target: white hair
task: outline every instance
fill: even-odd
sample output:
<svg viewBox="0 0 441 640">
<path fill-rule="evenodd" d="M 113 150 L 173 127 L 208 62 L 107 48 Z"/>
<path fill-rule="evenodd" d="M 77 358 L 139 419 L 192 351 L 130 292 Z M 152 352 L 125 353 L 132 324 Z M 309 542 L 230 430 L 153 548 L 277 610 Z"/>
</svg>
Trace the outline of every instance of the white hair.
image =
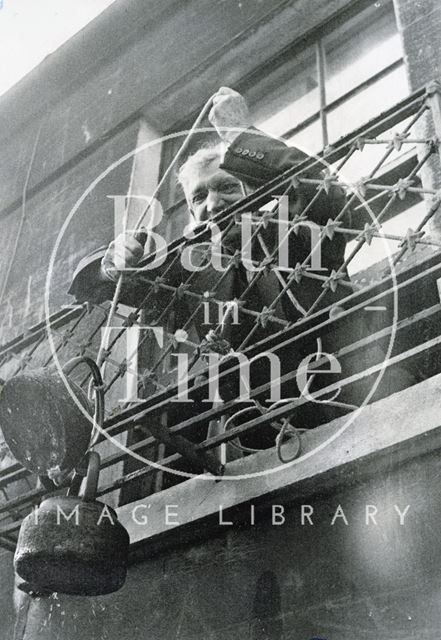
<svg viewBox="0 0 441 640">
<path fill-rule="evenodd" d="M 213 161 L 222 159 L 225 150 L 222 143 L 218 143 L 214 145 L 202 147 L 193 154 L 189 156 L 179 169 L 177 176 L 178 180 L 185 192 L 190 176 L 194 175 L 195 170 L 199 170 L 210 166 Z"/>
</svg>

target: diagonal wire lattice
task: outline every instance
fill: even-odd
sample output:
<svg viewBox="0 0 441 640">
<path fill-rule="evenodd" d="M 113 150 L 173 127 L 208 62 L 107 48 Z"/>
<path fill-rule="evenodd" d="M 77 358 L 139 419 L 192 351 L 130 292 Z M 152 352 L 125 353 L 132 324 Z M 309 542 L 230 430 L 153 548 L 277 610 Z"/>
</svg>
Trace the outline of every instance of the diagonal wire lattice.
<svg viewBox="0 0 441 640">
<path fill-rule="evenodd" d="M 251 272 L 243 289 L 233 300 L 225 301 L 217 294 L 225 279 L 241 266 L 241 251 L 226 251 L 221 247 L 218 257 L 225 267 L 210 291 L 198 291 L 194 286 L 195 272 L 185 272 L 178 284 L 169 278 L 179 263 L 183 249 L 192 242 L 206 242 L 202 260 L 208 259 L 212 251 L 209 228 L 198 228 L 192 241 L 180 239 L 170 244 L 168 261 L 160 274 L 150 272 L 144 267 L 129 276 L 145 289 L 138 305 L 127 314 L 117 309 L 115 316 L 121 324 L 103 350 L 103 358 L 109 370 L 106 379 L 106 395 L 129 374 L 137 379 L 139 392 L 151 385 L 158 397 L 157 404 L 150 398 L 149 403 L 164 416 L 172 395 L 176 396 L 176 385 L 161 380 L 161 367 L 177 347 L 176 332 L 171 333 L 156 359 L 142 372 L 131 367 L 134 353 L 122 358 L 115 355 L 128 327 L 140 324 L 144 310 L 153 296 L 164 296 L 167 302 L 151 324 L 164 326 L 170 314 L 182 301 L 190 301 L 195 307 L 179 328 L 185 345 L 192 353 L 189 362 L 189 372 L 209 354 L 224 349 L 222 360 L 228 366 L 229 345 L 225 338 L 225 328 L 236 309 L 240 318 L 248 318 L 252 325 L 234 351 L 252 350 L 260 330 L 269 327 L 275 334 L 299 327 L 300 332 L 306 321 L 323 308 L 332 309 L 342 298 L 341 289 L 350 297 L 353 288 L 346 271 L 363 247 L 369 247 L 374 237 L 399 242 L 399 248 L 393 259 L 394 265 L 421 246 L 439 249 L 441 245 L 426 235 L 427 225 L 440 209 L 441 195 L 439 191 L 420 185 L 419 174 L 433 156 L 439 159 L 439 140 L 432 136 L 424 138 L 414 128 L 431 112 L 435 115 L 434 100 L 439 100 L 439 93 L 430 88 L 426 93 L 419 92 L 354 136 L 349 136 L 334 148 L 289 170 L 218 215 L 213 221 L 221 230 L 224 237 L 241 226 L 244 213 L 250 216 L 252 231 L 247 244 L 259 247 L 261 258 L 252 260 L 255 270 Z M 77 354 L 96 357 L 102 331 L 107 322 L 108 304 L 92 305 L 88 304 L 54 313 L 49 321 L 56 344 L 56 355 L 62 362 Z M 319 197 L 334 188 L 344 188 L 347 195 L 341 210 L 324 224 L 316 224 L 318 231 L 316 242 L 303 260 L 288 266 L 278 266 L 277 257 L 281 242 L 287 242 L 303 228 L 311 228 L 308 214 Z M 48 348 L 45 327 L 43 323 L 2 348 L 0 355 L 0 374 L 5 380 L 31 367 L 52 365 L 54 356 Z M 288 425 L 294 406 L 288 402 L 266 408 L 257 400 L 260 389 L 252 390 L 250 396 L 262 419 L 229 428 L 222 434 L 195 443 L 196 451 L 209 450 L 255 429 L 257 423 L 276 425 L 278 447 L 286 433 L 292 437 L 298 432 Z M 416 227 L 403 230 L 402 234 L 383 233 L 382 225 L 396 201 L 404 201 L 411 195 L 431 200 L 425 216 Z M 301 184 L 315 188 L 315 194 L 299 214 L 289 219 L 275 246 L 268 243 L 268 229 L 278 230 L 277 204 L 267 208 L 276 193 L 291 197 Z M 343 234 L 356 242 L 339 267 L 329 272 L 315 272 L 309 268 L 313 254 L 325 239 L 332 242 Z M 7 485 L 28 475 L 13 464 L 0 471 L 0 489 L 5 499 L 0 511 L 15 522 L 28 504 L 37 501 L 43 492 L 35 488 L 26 499 L 5 497 Z M 108 407 L 106 428 L 111 436 L 141 425 L 151 410 L 141 404 Z M 189 341 L 188 334 L 196 317 L 201 314 L 207 301 L 221 306 L 224 311 L 207 336 L 198 342 Z M 228 400 L 218 406 L 203 410 L 193 419 L 187 418 L 170 425 L 170 433 L 180 433 L 193 423 L 201 423 L 224 416 L 233 417 L 239 412 L 233 401 Z M 377 178 L 392 155 L 398 158 L 410 149 L 418 151 L 418 158 L 411 169 L 390 184 L 384 184 Z M 258 310 L 248 307 L 249 296 L 269 273 L 274 273 L 279 289 L 271 303 Z M 342 181 L 346 165 L 356 157 L 362 158 L 366 150 L 375 147 L 383 150 L 373 167 L 363 166 L 364 177 L 353 183 Z M 306 308 L 295 295 L 292 285 L 300 285 L 312 280 L 320 283 L 321 291 Z M 344 224 L 349 211 L 368 211 L 370 206 L 386 199 L 373 221 L 366 212 L 364 223 L 357 229 Z M 99 490 L 102 495 L 153 472 L 155 468 L 145 468 L 126 475 Z M 282 302 L 292 308 L 295 321 L 280 317 L 276 307 Z M 117 452 L 104 460 L 103 467 L 109 467 L 126 459 L 127 453 Z M 155 440 L 150 434 L 130 447 L 133 451 L 141 451 Z M 181 456 L 173 452 L 160 460 L 162 465 L 174 464 Z M 140 338 L 137 350 L 152 338 L 146 331 Z M 400 131 L 390 134 L 390 128 L 404 122 Z M 89 379 L 86 375 L 79 382 L 86 389 Z M 292 371 L 281 377 L 287 380 L 293 377 Z M 328 169 L 322 170 L 323 158 Z"/>
</svg>

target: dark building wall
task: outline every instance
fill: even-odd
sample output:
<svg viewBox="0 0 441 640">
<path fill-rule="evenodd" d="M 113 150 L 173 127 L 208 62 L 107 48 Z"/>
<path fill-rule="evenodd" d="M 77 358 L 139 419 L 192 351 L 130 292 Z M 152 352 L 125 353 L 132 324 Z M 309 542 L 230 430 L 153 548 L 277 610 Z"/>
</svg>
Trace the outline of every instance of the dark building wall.
<svg viewBox="0 0 441 640">
<path fill-rule="evenodd" d="M 394 0 L 397 21 L 402 40 L 406 67 L 410 89 L 414 90 L 429 84 L 435 80 L 441 82 L 441 4 L 436 0 Z M 428 188 L 441 189 L 441 178 L 438 159 L 432 157 L 422 171 L 422 181 Z M 434 129 L 427 119 L 421 123 L 421 135 L 425 137 L 440 137 L 441 122 L 438 123 L 438 130 Z M 438 240 L 441 236 L 441 226 L 440 217 L 436 215 L 431 224 L 430 231 Z M 441 92 L 437 95 L 441 101 Z"/>
<path fill-rule="evenodd" d="M 50 256 L 58 231 L 73 205 L 94 178 L 111 163 L 135 147 L 141 115 L 159 132 L 164 132 L 196 110 L 222 84 L 235 86 L 260 64 L 337 12 L 351 4 L 350 0 L 314 1 L 312 6 L 300 0 L 268 3 L 250 0 L 209 3 L 205 0 L 194 0 L 190 3 L 119 0 L 94 23 L 85 28 L 0 99 L 0 229 L 5 247 L 0 260 L 1 288 L 11 260 L 25 200 L 25 220 L 8 280 L 0 314 L 0 343 L 7 342 L 43 317 L 43 288 Z M 100 196 L 96 195 L 87 224 L 84 218 L 71 228 L 63 244 L 64 256 L 60 259 L 52 288 L 54 306 L 70 301 L 65 292 L 79 257 L 110 240 L 110 204 L 104 199 L 105 193 L 121 194 L 128 192 L 131 163 L 127 162 L 102 185 Z"/>
<path fill-rule="evenodd" d="M 12 260 L 12 265 L 0 314 L 0 333 L 2 342 L 6 342 L 44 319 L 44 296 L 50 258 L 62 226 L 73 207 L 92 182 L 115 161 L 136 147 L 138 124 L 134 124 L 114 136 L 94 152 L 40 188 L 34 195 L 26 200 L 24 222 L 20 229 L 20 221 L 23 215 L 23 207 L 18 207 L 0 219 L 0 233 L 4 239 L 4 249 L 0 258 L 0 268 L 4 277 Z M 56 255 L 54 269 L 50 279 L 50 307 L 53 312 L 73 300 L 67 293 L 75 267 L 80 258 L 110 241 L 114 233 L 114 217 L 112 201 L 107 198 L 108 194 L 127 194 L 130 180 L 131 164 L 129 160 L 112 171 L 86 198 L 75 214 L 60 242 L 60 248 Z M 14 249 L 18 233 L 18 242 L 15 254 Z"/>
<path fill-rule="evenodd" d="M 436 0 L 395 0 L 395 5 L 398 24 L 402 36 L 404 48 L 406 67 L 411 89 L 416 89 L 433 80 L 441 78 L 441 52 L 439 44 L 441 37 L 441 4 Z"/>
<path fill-rule="evenodd" d="M 337 492 L 305 498 L 301 503 L 313 506 L 312 524 L 301 525 L 301 504 L 285 508 L 285 524 L 273 525 L 270 512 L 256 512 L 256 524 L 252 527 L 246 522 L 240 525 L 235 516 L 224 517 L 236 523 L 222 534 L 191 546 L 183 546 L 131 567 L 126 585 L 116 594 L 99 598 L 58 597 L 31 602 L 25 636 L 25 640 L 86 637 L 91 640 L 113 639 L 126 640 L 222 640 L 309 640 L 315 636 L 332 640 L 352 640 L 356 637 L 372 640 L 400 638 L 407 640 L 437 640 L 441 623 L 439 566 L 441 559 L 438 531 L 441 525 L 441 509 L 437 484 L 439 461 L 437 455 L 430 455 L 367 482 L 357 483 L 355 478 Z M 366 523 L 366 506 L 377 509 L 376 522 Z M 403 512 L 409 507 L 402 526 L 395 505 Z M 331 525 L 339 504 L 343 510 Z"/>
<path fill-rule="evenodd" d="M 1 577 L 0 586 L 0 613 L 1 617 L 0 634 L 1 639 L 10 640 L 13 636 L 14 628 L 16 620 L 16 612 L 14 604 L 14 575 L 12 563 L 12 553 L 1 549 L 0 554 L 0 573 Z"/>
<path fill-rule="evenodd" d="M 433 480 L 439 467 L 433 458 L 359 488 L 348 488 L 342 494 L 307 500 L 317 508 L 317 521 L 312 528 L 299 526 L 298 507 L 288 513 L 285 526 L 272 526 L 268 519 L 252 528 L 244 525 L 193 546 L 183 547 L 131 567 L 126 587 L 115 595 L 96 599 L 65 598 L 31 601 L 16 595 L 17 606 L 22 608 L 22 636 L 27 640 L 69 638 L 153 640 L 282 639 L 307 640 L 314 635 L 340 640 L 353 639 L 357 631 L 368 640 L 437 638 L 440 624 L 438 565 L 440 561 L 438 535 L 441 517 Z M 136 145 L 140 112 L 145 108 L 153 123 L 163 112 L 165 129 L 180 119 L 181 104 L 190 113 L 220 84 L 235 84 L 249 70 L 350 2 L 341 0 L 306 2 L 209 2 L 215 12 L 205 24 L 193 19 L 205 15 L 206 1 L 197 3 L 151 2 L 142 22 L 136 12 L 113 22 L 126 27 L 120 42 L 112 30 L 98 38 L 100 57 L 89 51 L 89 59 L 69 58 L 74 48 L 85 50 L 81 38 L 69 44 L 61 64 L 49 59 L 19 88 L 0 101 L 0 137 L 3 154 L 0 162 L 1 232 L 4 242 L 0 270 L 5 273 L 21 215 L 22 195 L 39 125 L 41 129 L 29 178 L 25 221 L 0 316 L 1 341 L 7 341 L 43 317 L 43 292 L 49 258 L 57 234 L 73 205 L 93 178 Z M 70 300 L 65 292 L 78 259 L 113 236 L 113 212 L 105 195 L 128 191 L 131 163 L 126 163 L 86 200 L 63 242 L 51 291 L 53 308 Z M 439 65 L 439 50 L 434 46 L 440 9 L 436 2 L 401 1 L 397 6 L 402 25 L 413 88 L 432 78 Z M 424 525 L 400 527 L 389 502 L 382 527 L 367 529 L 359 512 L 366 503 L 378 505 L 388 495 L 402 507 L 409 503 L 421 512 L 410 521 Z M 14 622 L 11 554 L 0 555 L 2 577 L 0 638 L 11 639 Z M 421 17 L 430 3 L 433 15 L 417 25 L 428 32 L 412 35 L 412 7 L 418 4 Z M 351 525 L 347 527 L 339 520 L 333 528 L 328 522 L 340 501 Z M 418 484 L 429 487 L 422 502 Z M 166 50 L 159 66 L 157 52 Z M 280 6 L 271 19 L 264 15 Z M 131 4 L 139 13 L 140 1 Z M 427 42 L 420 52 L 418 42 Z"/>
</svg>

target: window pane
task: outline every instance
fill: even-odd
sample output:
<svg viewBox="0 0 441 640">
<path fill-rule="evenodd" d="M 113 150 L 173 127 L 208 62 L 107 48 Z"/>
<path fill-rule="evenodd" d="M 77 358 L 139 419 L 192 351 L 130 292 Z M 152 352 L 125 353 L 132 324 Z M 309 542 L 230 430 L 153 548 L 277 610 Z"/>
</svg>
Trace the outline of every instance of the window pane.
<svg viewBox="0 0 441 640">
<path fill-rule="evenodd" d="M 399 240 L 395 240 L 380 238 L 374 238 L 370 246 L 364 245 L 363 247 L 351 262 L 348 268 L 349 274 L 353 275 L 369 267 L 386 259 L 399 249 Z M 421 202 L 390 219 L 382 225 L 382 229 L 385 234 L 404 236 L 408 228 L 415 229 L 424 217 L 427 212 L 427 204 L 422 200 Z M 346 258 L 355 247 L 355 241 L 351 241 L 346 248 Z M 389 263 L 384 267 L 388 268 Z"/>
<path fill-rule="evenodd" d="M 271 135 L 280 136 L 295 127 L 317 111 L 319 107 L 319 97 L 317 85 L 316 60 L 314 48 L 308 47 L 305 51 L 290 59 L 267 77 L 260 82 L 258 87 L 259 95 L 258 99 L 251 95 L 247 96 L 251 104 L 251 110 L 254 123 L 263 131 Z"/>
<path fill-rule="evenodd" d="M 354 184 L 359 180 L 368 176 L 371 172 L 384 157 L 386 152 L 386 144 L 366 144 L 362 151 L 358 151 L 352 155 L 339 172 L 340 179 L 347 184 Z M 410 144 L 405 144 L 401 150 L 392 150 L 375 175 L 378 176 L 391 169 L 399 162 L 404 160 L 409 157 L 416 155 L 417 151 L 416 145 Z M 409 125 L 412 118 L 409 117 L 398 123 L 393 127 L 378 135 L 376 139 L 387 141 L 392 139 L 395 134 L 404 132 Z M 410 137 L 414 138 L 418 137 L 414 125 L 410 132 Z M 332 166 L 334 170 L 339 166 L 340 160 Z"/>
<path fill-rule="evenodd" d="M 408 85 L 402 58 L 402 51 L 392 3 L 388 2 L 386 6 L 373 5 L 336 28 L 323 39 L 326 59 L 326 103 L 329 105 L 379 74 L 385 73 L 343 104 L 328 111 L 328 127 L 330 142 L 334 142 L 341 136 L 357 127 L 407 95 Z M 314 152 L 321 148 L 322 142 L 317 147 L 317 141 L 320 137 L 319 112 L 319 93 L 317 85 L 316 53 L 314 46 L 310 46 L 303 53 L 284 61 L 282 65 L 259 82 L 247 96 L 253 105 L 252 113 L 256 126 L 271 135 L 286 137 L 302 146 L 307 143 Z M 308 126 L 294 136 L 290 132 L 306 120 L 310 120 Z"/>
<path fill-rule="evenodd" d="M 291 146 L 296 146 L 309 155 L 314 155 L 321 151 L 323 147 L 322 140 L 322 130 L 320 121 L 316 120 L 314 123 L 303 129 L 293 136 L 286 139 L 286 142 Z"/>
<path fill-rule="evenodd" d="M 335 142 L 339 138 L 360 126 L 387 109 L 408 95 L 408 88 L 405 70 L 403 66 L 389 73 L 380 80 L 376 82 L 328 113 L 328 129 L 330 142 Z"/>
<path fill-rule="evenodd" d="M 384 13 L 384 9 L 377 9 L 373 8 L 363 13 L 355 19 L 344 24 L 327 37 L 324 41 L 326 56 L 326 91 L 327 105 L 332 102 L 402 58 L 401 45 L 393 11 Z M 391 87 L 392 94 L 396 87 Z M 407 82 L 403 85 L 407 90 Z"/>
</svg>

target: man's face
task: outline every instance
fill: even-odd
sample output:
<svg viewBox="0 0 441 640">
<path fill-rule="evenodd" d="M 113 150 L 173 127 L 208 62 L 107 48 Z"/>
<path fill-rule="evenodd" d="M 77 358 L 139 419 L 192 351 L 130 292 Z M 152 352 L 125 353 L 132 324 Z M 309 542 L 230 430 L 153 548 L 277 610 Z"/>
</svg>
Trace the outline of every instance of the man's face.
<svg viewBox="0 0 441 640">
<path fill-rule="evenodd" d="M 240 181 L 223 170 L 219 167 L 220 159 L 215 159 L 208 166 L 195 168 L 188 178 L 185 187 L 185 193 L 190 210 L 193 214 L 197 222 L 208 220 L 227 207 L 240 199 L 243 195 L 242 187 Z"/>
</svg>

